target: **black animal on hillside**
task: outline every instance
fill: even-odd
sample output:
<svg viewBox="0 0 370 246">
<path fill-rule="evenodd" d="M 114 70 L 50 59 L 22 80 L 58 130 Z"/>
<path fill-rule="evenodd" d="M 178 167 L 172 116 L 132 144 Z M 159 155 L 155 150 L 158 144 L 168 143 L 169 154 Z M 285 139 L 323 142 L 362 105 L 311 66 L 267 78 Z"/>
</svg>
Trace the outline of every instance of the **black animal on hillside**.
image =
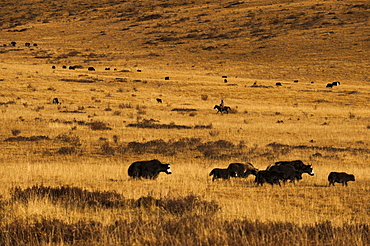
<svg viewBox="0 0 370 246">
<path fill-rule="evenodd" d="M 167 174 L 172 174 L 172 172 L 170 168 L 170 164 L 162 164 L 159 160 L 155 159 L 148 161 L 138 161 L 131 164 L 128 169 L 128 175 L 133 178 L 143 178 L 155 180 L 158 177 L 160 172 L 163 172 Z"/>
<path fill-rule="evenodd" d="M 246 178 L 251 174 L 256 175 L 258 171 L 259 170 L 252 165 L 254 164 L 248 163 L 232 163 L 228 166 L 227 170 L 228 169 L 235 172 L 238 175 L 236 176 L 242 178 Z"/>
<path fill-rule="evenodd" d="M 332 82 L 332 85 L 335 86 L 339 86 L 340 84 L 340 82 L 338 81 Z"/>
<path fill-rule="evenodd" d="M 215 168 L 210 172 L 209 176 L 213 176 L 212 181 L 213 181 L 220 178 L 223 179 L 230 179 L 230 177 L 237 177 L 237 173 L 228 169 Z"/>
<path fill-rule="evenodd" d="M 254 182 L 258 184 L 256 185 L 261 185 L 262 187 L 264 183 L 268 183 L 272 185 L 276 184 L 280 186 L 281 186 L 280 181 L 284 179 L 284 177 L 283 173 L 275 171 L 266 170 L 262 170 L 257 172 L 256 177 Z"/>
<path fill-rule="evenodd" d="M 285 184 L 289 179 L 291 183 L 293 183 L 297 180 L 301 180 L 302 178 L 302 173 L 301 171 L 297 171 L 293 166 L 289 165 L 278 165 L 276 166 L 271 166 L 268 170 L 282 173 L 283 177 L 282 175 L 283 179 L 282 180 L 284 184 Z"/>
<path fill-rule="evenodd" d="M 60 103 L 58 98 L 53 98 L 52 103 L 55 104 L 59 104 Z"/>
<path fill-rule="evenodd" d="M 314 176 L 314 171 L 312 167 L 312 165 L 308 165 L 304 164 L 301 160 L 296 160 L 292 161 L 280 161 L 270 165 L 265 169 L 268 170 L 272 170 L 276 171 L 281 172 L 284 174 L 284 180 L 283 178 L 284 184 L 288 179 L 289 181 L 294 183 L 297 179 L 297 181 L 302 179 L 302 174 L 305 173 L 309 174 L 310 176 Z"/>
<path fill-rule="evenodd" d="M 231 109 L 229 106 L 225 106 L 221 107 L 220 105 L 216 105 L 215 104 L 214 109 L 217 109 L 217 113 L 221 113 L 221 114 L 225 113 L 228 114 Z"/>
<path fill-rule="evenodd" d="M 348 186 L 347 182 L 351 181 L 355 181 L 355 178 L 353 174 L 348 174 L 344 172 L 331 172 L 328 177 L 329 185 L 329 186 L 332 185 L 334 186 L 334 183 L 342 183 L 342 186 Z"/>
<path fill-rule="evenodd" d="M 309 174 L 310 176 L 314 176 L 314 171 L 312 167 L 312 165 L 308 165 L 304 164 L 301 160 L 295 160 L 293 161 L 282 161 L 276 162 L 267 167 L 267 169 L 269 169 L 273 166 L 288 165 L 292 166 L 298 171 Z"/>
<path fill-rule="evenodd" d="M 95 68 L 93 67 L 88 67 L 88 71 L 95 71 Z"/>
<path fill-rule="evenodd" d="M 159 103 L 162 103 L 163 102 L 162 99 L 158 98 L 155 100 Z"/>
</svg>

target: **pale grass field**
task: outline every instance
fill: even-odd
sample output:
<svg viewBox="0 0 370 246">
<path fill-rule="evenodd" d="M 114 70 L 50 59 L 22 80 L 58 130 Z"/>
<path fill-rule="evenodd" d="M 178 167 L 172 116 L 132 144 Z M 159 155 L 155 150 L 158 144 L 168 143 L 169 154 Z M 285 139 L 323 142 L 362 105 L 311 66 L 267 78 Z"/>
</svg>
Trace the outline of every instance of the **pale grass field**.
<svg viewBox="0 0 370 246">
<path fill-rule="evenodd" d="M 369 219 L 369 182 L 370 168 L 368 164 L 368 130 L 369 116 L 360 103 L 368 98 L 367 94 L 352 95 L 345 92 L 353 90 L 349 84 L 330 90 L 323 89 L 323 85 L 294 84 L 290 82 L 282 88 L 274 88 L 274 81 L 257 81 L 270 88 L 252 88 L 253 81 L 238 78 L 235 86 L 225 86 L 219 76 L 200 76 L 190 75 L 185 72 L 179 72 L 167 83 L 162 82 L 164 73 L 124 73 L 129 81 L 136 79 L 147 80 L 149 83 L 131 82 L 124 83 L 110 82 L 111 78 L 118 77 L 119 73 L 107 74 L 98 72 L 88 76 L 97 77 L 101 80 L 91 84 L 62 82 L 59 78 L 74 77 L 87 72 L 53 71 L 47 66 L 8 66 L 5 79 L 15 82 L 1 85 L 3 92 L 2 103 L 13 100 L 17 103 L 2 106 L 3 126 L 0 131 L 3 140 L 11 136 L 11 129 L 21 129 L 21 136 L 47 135 L 53 140 L 36 142 L 2 142 L 1 196 L 5 199 L 9 198 L 9 189 L 17 186 L 25 188 L 35 185 L 53 186 L 75 186 L 94 191 L 115 191 L 131 199 L 137 199 L 143 196 L 152 196 L 156 198 L 183 197 L 192 194 L 217 203 L 223 208 L 217 216 L 222 220 L 247 219 L 251 220 L 292 222 L 302 225 L 329 220 L 336 225 L 359 222 L 366 223 Z M 103 142 L 99 137 L 104 137 L 114 147 L 113 134 L 119 137 L 118 145 L 133 141 L 144 142 L 157 139 L 176 140 L 183 138 L 201 138 L 202 142 L 226 140 L 236 144 L 244 142 L 246 152 L 242 157 L 225 160 L 215 160 L 179 153 L 174 156 L 163 156 L 158 154 L 132 155 L 101 155 L 100 147 Z M 253 182 L 253 178 L 212 182 L 208 174 L 214 167 L 226 167 L 230 162 L 251 161 L 258 169 L 264 169 L 274 161 L 299 159 L 313 165 L 316 175 L 312 177 L 305 174 L 302 180 L 295 185 L 287 184 L 281 187 L 266 185 L 258 188 Z M 36 200 L 28 204 L 13 204 L 7 211 L 7 219 L 39 217 L 56 218 L 72 223 L 82 219 L 91 219 L 107 224 L 118 218 L 135 219 L 129 212 L 98 210 L 71 211 L 45 200 Z M 130 180 L 127 174 L 127 168 L 134 160 L 158 158 L 163 162 L 172 164 L 173 175 L 161 174 L 157 180 Z M 173 122 L 178 125 L 212 125 L 213 129 L 193 130 L 172 130 L 129 128 L 126 124 L 152 118 L 166 124 Z M 59 135 L 70 132 L 80 137 L 80 149 L 82 154 L 62 155 L 54 154 L 59 148 L 69 144 L 54 140 Z M 331 171 L 343 171 L 355 174 L 357 182 L 350 182 L 348 187 L 328 187 L 327 176 Z M 71 130 L 73 125 L 51 122 L 56 119 L 65 120 L 104 121 L 114 130 L 93 131 L 86 126 L 77 126 L 76 130 Z M 218 104 L 220 98 L 224 98 L 227 104 L 237 109 L 235 114 L 224 115 L 214 114 L 213 105 Z M 274 142 L 292 146 L 316 146 L 317 148 L 275 150 L 267 145 Z M 196 108 L 196 114 L 172 112 L 171 108 Z M 61 113 L 60 110 L 75 110 L 83 105 L 85 114 Z M 319 150 L 320 146 L 347 149 L 343 151 Z M 64 102 L 59 106 L 50 104 L 55 95 Z M 133 108 L 119 108 L 119 103 L 131 103 Z M 163 98 L 164 104 L 155 103 L 156 97 Z M 367 93 L 370 88 L 364 87 L 356 90 Z M 201 99 L 202 94 L 210 95 L 206 101 Z M 121 111 L 121 115 L 112 115 L 115 110 Z M 138 114 L 137 104 L 143 112 Z M 113 111 L 104 111 L 109 106 Z M 319 158 L 312 156 L 320 152 Z M 18 76 L 17 82 L 12 76 Z M 284 123 L 276 123 L 279 119 Z M 154 218 L 148 214 L 148 219 Z"/>
</svg>

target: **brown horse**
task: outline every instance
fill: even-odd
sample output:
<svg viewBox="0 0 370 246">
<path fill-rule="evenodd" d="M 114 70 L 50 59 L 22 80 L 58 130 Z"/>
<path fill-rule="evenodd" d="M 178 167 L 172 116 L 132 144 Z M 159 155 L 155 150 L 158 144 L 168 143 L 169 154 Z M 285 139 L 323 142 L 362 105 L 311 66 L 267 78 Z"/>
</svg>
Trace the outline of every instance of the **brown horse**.
<svg viewBox="0 0 370 246">
<path fill-rule="evenodd" d="M 231 109 L 230 107 L 226 106 L 220 107 L 222 106 L 216 105 L 215 104 L 214 109 L 217 109 L 218 110 L 217 113 L 221 113 L 221 114 L 225 113 L 228 114 L 228 113 Z"/>
</svg>

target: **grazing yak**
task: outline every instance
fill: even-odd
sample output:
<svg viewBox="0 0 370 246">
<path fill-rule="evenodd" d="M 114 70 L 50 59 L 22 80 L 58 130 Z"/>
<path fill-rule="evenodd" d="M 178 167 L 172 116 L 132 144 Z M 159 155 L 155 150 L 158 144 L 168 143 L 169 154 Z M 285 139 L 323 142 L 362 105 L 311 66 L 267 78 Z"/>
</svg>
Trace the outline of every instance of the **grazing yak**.
<svg viewBox="0 0 370 246">
<path fill-rule="evenodd" d="M 254 182 L 258 184 L 256 185 L 261 185 L 262 187 L 264 183 L 268 183 L 272 185 L 277 184 L 280 186 L 281 186 L 280 181 L 284 179 L 284 177 L 283 173 L 277 171 L 267 170 L 257 171 L 256 177 Z"/>
<path fill-rule="evenodd" d="M 283 181 L 284 185 L 289 179 L 291 183 L 294 183 L 296 179 L 297 180 L 301 180 L 302 178 L 302 173 L 301 171 L 297 171 L 293 166 L 289 165 L 278 165 L 276 166 L 271 166 L 268 170 L 272 171 L 276 171 L 282 173 L 283 177 L 282 181 Z"/>
<path fill-rule="evenodd" d="M 133 178 L 140 178 L 153 179 L 153 180 L 157 178 L 160 172 L 164 172 L 167 174 L 172 174 L 172 172 L 170 168 L 170 164 L 162 164 L 159 160 L 153 159 L 154 160 L 146 161 L 138 161 L 131 164 L 128 169 L 128 175 Z"/>
<path fill-rule="evenodd" d="M 223 107 L 219 105 L 215 105 L 214 108 L 215 109 L 217 109 L 217 113 L 221 113 L 221 114 L 226 112 L 227 115 L 228 113 L 231 109 L 229 106 L 223 106 Z"/>
<path fill-rule="evenodd" d="M 284 180 L 283 178 L 284 184 L 288 179 L 291 182 L 302 179 L 302 174 L 305 173 L 309 174 L 311 176 L 315 175 L 313 170 L 312 165 L 308 165 L 304 164 L 301 160 L 295 160 L 293 161 L 283 161 L 275 162 L 275 163 L 268 166 L 266 170 L 272 170 L 284 173 Z"/>
<path fill-rule="evenodd" d="M 332 85 L 335 86 L 339 86 L 340 84 L 340 82 L 338 81 L 332 82 Z"/>
<path fill-rule="evenodd" d="M 237 173 L 228 169 L 215 168 L 210 172 L 209 176 L 211 176 L 213 175 L 212 181 L 216 180 L 214 179 L 220 179 L 218 178 L 225 179 L 230 179 L 230 177 L 237 177 Z"/>
<path fill-rule="evenodd" d="M 232 163 L 228 166 L 227 170 L 228 169 L 235 172 L 238 175 L 236 176 L 242 178 L 246 178 L 251 174 L 256 175 L 258 171 L 259 170 L 252 165 L 254 164 L 248 163 Z"/>
<path fill-rule="evenodd" d="M 275 162 L 275 163 L 270 165 L 267 169 L 271 168 L 272 166 L 276 166 L 287 165 L 292 166 L 298 171 L 309 174 L 310 176 L 314 176 L 314 171 L 312 167 L 312 165 L 308 165 L 304 164 L 301 160 L 295 160 L 293 161 L 283 161 Z"/>
<path fill-rule="evenodd" d="M 329 185 L 329 186 L 332 185 L 334 186 L 334 183 L 342 183 L 342 186 L 348 186 L 347 182 L 350 181 L 355 181 L 355 178 L 353 174 L 348 174 L 344 172 L 331 172 L 328 177 Z"/>
</svg>

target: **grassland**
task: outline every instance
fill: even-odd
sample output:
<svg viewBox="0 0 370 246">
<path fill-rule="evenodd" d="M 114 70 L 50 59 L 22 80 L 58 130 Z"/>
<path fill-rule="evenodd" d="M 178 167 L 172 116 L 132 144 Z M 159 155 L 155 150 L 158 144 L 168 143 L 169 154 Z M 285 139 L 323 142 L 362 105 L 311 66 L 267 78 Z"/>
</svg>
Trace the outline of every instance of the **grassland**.
<svg viewBox="0 0 370 246">
<path fill-rule="evenodd" d="M 41 1 L 1 2 L 0 46 L 1 172 L 1 202 L 0 244 L 5 245 L 296 245 L 368 245 L 370 241 L 369 227 L 370 213 L 369 193 L 370 119 L 367 107 L 369 96 L 370 5 L 365 1 L 183 1 Z M 294 185 L 256 187 L 252 178 L 212 182 L 208 174 L 214 167 L 225 167 L 232 162 L 250 162 L 262 170 L 275 161 L 300 159 L 314 167 L 315 176 L 303 176 L 303 180 Z M 154 158 L 172 165 L 173 175 L 161 174 L 157 180 L 130 180 L 126 169 L 134 161 Z M 357 178 L 347 186 L 328 187 L 327 175 L 332 171 L 342 171 L 354 174 Z M 212 107 L 223 99 L 233 110 L 231 114 L 219 115 Z M 342 85 L 331 88 L 324 87 L 334 81 L 340 81 Z M 62 104 L 51 103 L 56 96 Z M 67 66 L 79 66 L 74 71 Z M 97 71 L 87 71 L 92 65 Z M 221 76 L 227 76 L 227 84 Z"/>
</svg>

